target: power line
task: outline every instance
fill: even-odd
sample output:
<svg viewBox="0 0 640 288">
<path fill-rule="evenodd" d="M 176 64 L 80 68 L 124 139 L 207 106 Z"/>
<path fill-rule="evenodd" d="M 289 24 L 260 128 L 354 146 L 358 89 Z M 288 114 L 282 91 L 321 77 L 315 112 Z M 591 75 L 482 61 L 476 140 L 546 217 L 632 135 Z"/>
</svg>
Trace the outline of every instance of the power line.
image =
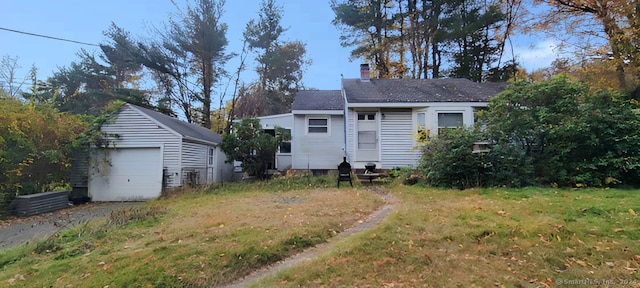
<svg viewBox="0 0 640 288">
<path fill-rule="evenodd" d="M 99 45 L 78 41 L 67 39 L 50 36 L 39 34 L 21 31 L 6 28 L 0 27 L 0 30 L 3 30 L 16 33 L 39 37 L 56 40 L 69 42 L 84 45 L 94 46 L 99 47 Z"/>
</svg>

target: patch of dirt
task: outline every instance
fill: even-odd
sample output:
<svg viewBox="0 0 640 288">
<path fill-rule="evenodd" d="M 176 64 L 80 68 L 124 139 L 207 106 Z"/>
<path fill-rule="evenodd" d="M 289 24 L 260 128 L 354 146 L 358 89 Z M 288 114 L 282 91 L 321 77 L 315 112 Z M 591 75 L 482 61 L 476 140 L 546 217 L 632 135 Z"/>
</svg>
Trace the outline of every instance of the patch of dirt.
<svg viewBox="0 0 640 288">
<path fill-rule="evenodd" d="M 373 228 L 383 221 L 395 208 L 396 198 L 390 194 L 382 187 L 374 185 L 367 185 L 366 189 L 379 196 L 387 203 L 385 205 L 364 219 L 359 221 L 353 226 L 345 230 L 322 244 L 317 245 L 284 260 L 264 268 L 256 271 L 249 275 L 239 280 L 224 287 L 229 288 L 236 288 L 248 286 L 257 282 L 262 279 L 289 268 L 304 261 L 309 261 L 330 250 L 333 242 L 338 241 L 359 232 L 369 230 Z"/>
<path fill-rule="evenodd" d="M 139 205 L 144 202 L 107 202 L 105 203 L 91 203 L 71 206 L 68 208 L 49 213 L 45 213 L 28 217 L 14 217 L 4 220 L 0 220 L 0 249 L 4 249 L 37 240 L 43 239 L 65 228 L 68 228 L 93 219 L 107 216 L 113 211 Z"/>
</svg>

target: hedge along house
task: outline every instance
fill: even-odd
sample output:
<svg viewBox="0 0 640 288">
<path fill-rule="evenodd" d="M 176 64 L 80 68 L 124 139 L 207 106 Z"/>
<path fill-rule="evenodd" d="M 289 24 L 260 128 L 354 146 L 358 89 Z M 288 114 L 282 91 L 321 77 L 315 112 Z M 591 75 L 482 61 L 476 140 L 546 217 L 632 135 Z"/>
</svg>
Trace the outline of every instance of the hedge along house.
<svg viewBox="0 0 640 288">
<path fill-rule="evenodd" d="M 230 180 L 234 174 L 232 164 L 225 163 L 226 155 L 217 147 L 223 138 L 210 130 L 197 125 L 184 122 L 159 112 L 129 104 L 124 104 L 113 121 L 102 125 L 101 131 L 108 135 L 111 142 L 108 148 L 97 148 L 92 151 L 88 176 L 88 194 L 92 201 L 137 201 L 157 198 L 165 188 L 175 188 L 187 185 L 197 185 Z"/>
</svg>

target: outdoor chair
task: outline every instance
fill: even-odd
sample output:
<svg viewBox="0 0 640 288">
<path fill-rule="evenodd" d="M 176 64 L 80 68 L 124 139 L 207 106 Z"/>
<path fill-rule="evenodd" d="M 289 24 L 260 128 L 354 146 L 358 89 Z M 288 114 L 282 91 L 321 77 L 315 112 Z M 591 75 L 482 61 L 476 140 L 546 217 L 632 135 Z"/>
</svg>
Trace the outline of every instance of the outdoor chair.
<svg viewBox="0 0 640 288">
<path fill-rule="evenodd" d="M 346 161 L 346 157 L 343 157 L 343 162 L 338 165 L 338 176 L 337 185 L 338 189 L 340 186 L 340 182 L 343 181 L 348 181 L 351 187 L 353 187 L 351 176 L 351 165 Z"/>
</svg>

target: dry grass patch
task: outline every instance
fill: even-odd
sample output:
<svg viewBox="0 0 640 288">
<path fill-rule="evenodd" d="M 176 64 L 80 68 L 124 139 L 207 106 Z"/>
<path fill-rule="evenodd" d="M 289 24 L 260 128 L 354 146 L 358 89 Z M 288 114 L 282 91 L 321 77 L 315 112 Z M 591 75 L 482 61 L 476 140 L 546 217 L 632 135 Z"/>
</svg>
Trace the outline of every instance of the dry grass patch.
<svg viewBox="0 0 640 288">
<path fill-rule="evenodd" d="M 4 259 L 0 255 L 0 281 L 31 287 L 103 287 L 107 285 L 114 287 L 210 287 L 230 282 L 259 268 L 292 255 L 305 248 L 325 241 L 377 209 L 383 203 L 380 199 L 361 189 L 336 189 L 328 188 L 279 192 L 262 184 L 229 185 L 230 191 L 218 189 L 212 192 L 203 191 L 151 202 L 148 206 L 166 209 L 165 215 L 151 219 L 138 219 L 126 225 L 111 226 L 103 231 L 97 228 L 104 227 L 104 222 L 96 221 L 74 229 L 62 232 L 52 240 L 53 244 L 68 247 L 82 245 L 82 252 L 61 257 L 67 250 L 62 249 L 26 254 L 33 250 L 23 247 L 16 248 L 12 259 Z"/>
<path fill-rule="evenodd" d="M 338 244 L 333 252 L 318 259 L 281 273 L 259 284 L 264 286 L 311 287 L 546 287 L 575 283 L 582 279 L 598 279 L 605 288 L 624 283 L 629 287 L 639 287 L 640 249 L 637 243 L 640 239 L 639 218 L 634 212 L 640 210 L 640 195 L 635 191 L 607 190 L 569 190 L 565 191 L 546 189 L 505 190 L 501 189 L 460 191 L 398 186 L 390 189 L 402 200 L 395 214 L 377 228 L 346 239 Z"/>
</svg>

